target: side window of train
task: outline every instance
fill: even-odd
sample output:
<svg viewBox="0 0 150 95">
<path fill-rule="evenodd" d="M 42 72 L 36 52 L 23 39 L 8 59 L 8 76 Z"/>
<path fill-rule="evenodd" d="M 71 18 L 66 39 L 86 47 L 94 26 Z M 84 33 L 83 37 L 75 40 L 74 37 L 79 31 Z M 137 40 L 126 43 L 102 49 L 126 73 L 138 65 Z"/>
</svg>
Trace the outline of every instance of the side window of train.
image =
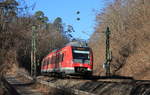
<svg viewBox="0 0 150 95">
<path fill-rule="evenodd" d="M 58 54 L 57 57 L 57 63 L 61 62 L 59 61 L 60 57 L 60 54 Z"/>
<path fill-rule="evenodd" d="M 56 61 L 56 56 L 53 56 L 53 62 L 55 65 Z"/>
<path fill-rule="evenodd" d="M 58 55 L 57 53 L 56 58 L 56 63 L 58 63 L 59 62 Z"/>
<path fill-rule="evenodd" d="M 61 60 L 62 54 L 59 54 L 59 62 L 61 62 Z"/>
<path fill-rule="evenodd" d="M 61 63 L 64 59 L 64 52 L 61 57 Z"/>
<path fill-rule="evenodd" d="M 59 54 L 59 62 L 61 62 L 61 54 Z"/>
<path fill-rule="evenodd" d="M 47 60 L 47 65 L 49 65 L 49 57 Z"/>
<path fill-rule="evenodd" d="M 47 60 L 47 65 L 49 65 L 49 57 Z"/>
</svg>

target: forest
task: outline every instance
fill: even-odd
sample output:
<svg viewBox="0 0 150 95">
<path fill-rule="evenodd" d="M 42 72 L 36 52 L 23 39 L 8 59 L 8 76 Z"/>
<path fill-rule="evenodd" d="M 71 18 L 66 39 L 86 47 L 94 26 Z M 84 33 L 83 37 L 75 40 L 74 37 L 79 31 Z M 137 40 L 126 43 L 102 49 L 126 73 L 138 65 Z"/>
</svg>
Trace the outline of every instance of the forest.
<svg viewBox="0 0 150 95">
<path fill-rule="evenodd" d="M 113 0 L 113 2 L 108 3 L 106 7 L 102 10 L 97 10 L 97 13 L 95 15 L 95 21 L 96 23 L 94 29 L 94 33 L 90 37 L 87 42 L 89 47 L 92 48 L 94 56 L 94 62 L 93 75 L 101 76 L 105 76 L 105 71 L 103 67 L 103 64 L 105 60 L 105 36 L 104 32 L 108 26 L 111 32 L 110 37 L 110 46 L 112 53 L 112 60 L 110 65 L 111 75 L 125 76 L 132 77 L 138 80 L 150 80 L 150 19 L 150 0 Z M 64 23 L 62 17 L 56 17 L 54 21 L 51 21 L 52 18 L 48 18 L 43 11 L 36 11 L 34 14 L 29 11 L 35 8 L 28 5 L 25 0 L 0 0 L 0 95 L 3 90 L 3 84 L 1 83 L 1 79 L 6 73 L 10 73 L 15 74 L 20 69 L 22 69 L 29 73 L 31 69 L 31 58 L 32 44 L 33 34 L 36 35 L 36 55 L 37 67 L 40 68 L 41 62 L 44 56 L 45 56 L 50 52 L 55 49 L 62 48 L 68 43 L 72 41 L 82 41 L 73 37 L 70 33 L 75 32 L 72 26 L 67 23 Z M 76 19 L 80 21 L 80 18 Z"/>
</svg>

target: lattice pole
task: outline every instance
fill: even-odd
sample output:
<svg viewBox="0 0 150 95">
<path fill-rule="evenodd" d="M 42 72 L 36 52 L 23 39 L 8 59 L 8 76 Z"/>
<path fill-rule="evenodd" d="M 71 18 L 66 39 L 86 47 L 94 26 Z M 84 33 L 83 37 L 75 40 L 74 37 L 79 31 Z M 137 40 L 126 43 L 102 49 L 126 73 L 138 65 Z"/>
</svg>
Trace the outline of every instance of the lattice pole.
<svg viewBox="0 0 150 95">
<path fill-rule="evenodd" d="M 110 76 L 111 75 L 110 70 L 110 63 L 112 59 L 112 55 L 110 49 L 110 33 L 111 33 L 109 29 L 109 28 L 108 26 L 105 32 L 105 49 L 106 47 L 105 54 L 105 61 L 104 65 L 106 76 Z"/>
<path fill-rule="evenodd" d="M 36 39 L 37 33 L 36 35 L 36 30 L 35 26 L 32 26 L 32 44 L 31 57 L 31 75 L 35 80 L 36 76 Z"/>
</svg>

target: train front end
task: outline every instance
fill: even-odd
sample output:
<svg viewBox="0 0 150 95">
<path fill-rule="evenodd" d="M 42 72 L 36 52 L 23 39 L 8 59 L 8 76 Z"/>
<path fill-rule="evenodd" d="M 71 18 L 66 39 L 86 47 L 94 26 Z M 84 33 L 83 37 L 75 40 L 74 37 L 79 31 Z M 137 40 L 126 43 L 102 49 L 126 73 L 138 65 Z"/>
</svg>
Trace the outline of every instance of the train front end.
<svg viewBox="0 0 150 95">
<path fill-rule="evenodd" d="M 88 47 L 72 47 L 72 63 L 74 68 L 75 74 L 84 75 L 92 75 L 93 67 L 93 57 L 92 50 Z"/>
</svg>

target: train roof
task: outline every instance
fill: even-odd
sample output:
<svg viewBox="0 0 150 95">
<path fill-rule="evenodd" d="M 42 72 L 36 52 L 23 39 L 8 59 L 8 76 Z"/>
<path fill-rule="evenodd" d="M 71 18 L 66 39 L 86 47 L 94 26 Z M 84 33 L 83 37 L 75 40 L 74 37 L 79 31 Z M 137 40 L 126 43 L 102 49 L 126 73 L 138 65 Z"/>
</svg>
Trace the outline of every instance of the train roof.
<svg viewBox="0 0 150 95">
<path fill-rule="evenodd" d="M 87 44 L 88 43 L 86 43 L 75 41 L 71 42 L 70 41 L 67 45 L 66 43 L 66 46 L 70 46 L 81 47 L 88 47 Z"/>
</svg>

